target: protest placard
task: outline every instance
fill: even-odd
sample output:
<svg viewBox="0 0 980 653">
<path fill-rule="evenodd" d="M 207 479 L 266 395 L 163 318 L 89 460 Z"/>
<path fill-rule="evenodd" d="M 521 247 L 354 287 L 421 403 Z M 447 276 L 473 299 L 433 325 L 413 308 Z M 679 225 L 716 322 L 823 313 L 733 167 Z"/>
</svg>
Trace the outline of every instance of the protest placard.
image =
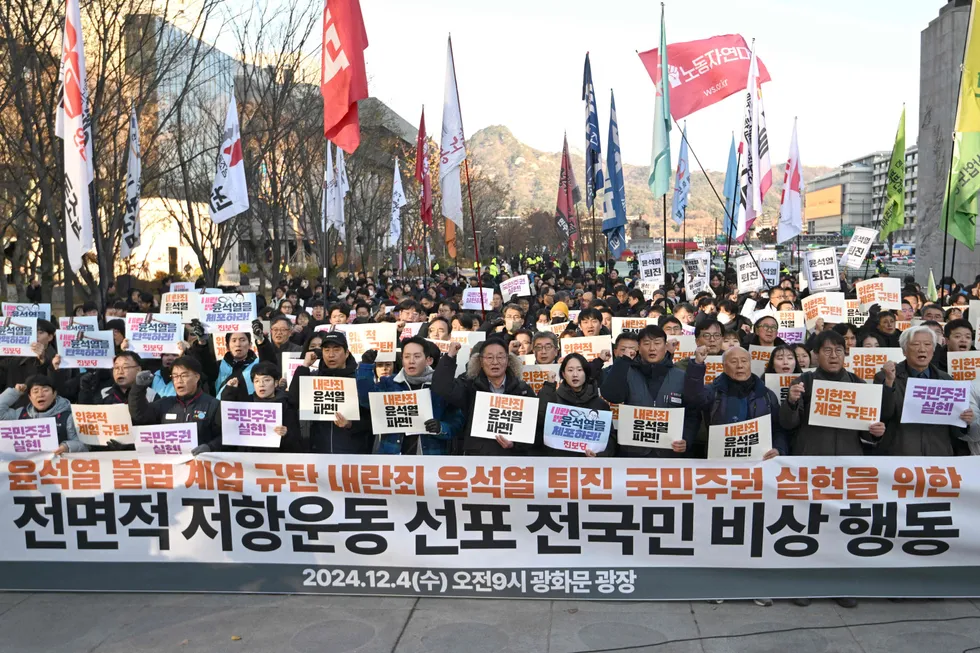
<svg viewBox="0 0 980 653">
<path fill-rule="evenodd" d="M 425 322 L 413 322 L 404 324 L 401 332 L 398 337 L 399 341 L 403 341 L 416 336 Z"/>
<path fill-rule="evenodd" d="M 756 310 L 757 304 L 757 300 L 750 298 L 745 298 L 740 313 L 740 315 L 754 321 L 754 315 Z"/>
<path fill-rule="evenodd" d="M 765 373 L 764 380 L 766 386 L 769 390 L 773 391 L 780 403 L 786 401 L 789 389 L 793 380 L 799 376 L 799 374 L 787 374 Z"/>
<path fill-rule="evenodd" d="M 256 319 L 257 314 L 255 293 L 230 293 L 226 294 L 212 294 L 190 295 L 191 301 L 197 300 L 199 318 L 209 332 L 213 332 L 219 325 L 229 323 L 250 322 Z"/>
<path fill-rule="evenodd" d="M 72 404 L 72 414 L 79 440 L 84 444 L 94 446 L 107 446 L 109 440 L 114 440 L 121 444 L 133 444 L 132 423 L 128 404 L 83 405 L 79 404 Z"/>
<path fill-rule="evenodd" d="M 657 290 L 663 287 L 663 284 L 656 284 L 653 282 L 639 280 L 634 283 L 634 288 L 638 289 L 643 293 L 644 299 L 651 299 Z"/>
<path fill-rule="evenodd" d="M 112 369 L 115 352 L 114 336 L 112 331 L 65 331 L 57 330 L 55 338 L 57 351 L 60 358 L 60 367 L 67 369 Z"/>
<path fill-rule="evenodd" d="M 798 328 L 780 328 L 777 332 L 777 338 L 781 339 L 786 345 L 794 345 L 804 343 L 806 338 L 806 329 L 802 327 Z"/>
<path fill-rule="evenodd" d="M 641 253 L 637 255 L 637 260 L 639 264 L 639 280 L 644 283 L 651 284 L 656 288 L 663 286 L 665 282 L 665 269 L 663 252 L 659 250 Z M 649 299 L 649 295 L 644 291 L 644 296 Z"/>
<path fill-rule="evenodd" d="M 791 311 L 778 311 L 776 317 L 777 320 L 781 329 L 799 328 L 805 328 L 805 313 L 801 310 L 793 310 Z"/>
<path fill-rule="evenodd" d="M 950 375 L 954 380 L 961 381 L 972 381 L 977 378 L 980 367 L 980 351 L 968 351 L 964 352 L 947 352 L 947 368 Z"/>
<path fill-rule="evenodd" d="M 536 395 L 539 394 L 544 383 L 548 381 L 549 373 L 554 377 L 556 382 L 558 379 L 560 364 L 550 364 L 541 365 L 533 364 L 525 364 L 522 369 L 522 380 L 530 386 Z"/>
<path fill-rule="evenodd" d="M 822 381 L 814 379 L 809 408 L 809 425 L 864 431 L 868 431 L 871 424 L 880 421 L 880 416 L 883 386 L 874 384 L 863 384 Z"/>
<path fill-rule="evenodd" d="M 667 335 L 668 350 L 670 346 L 670 343 L 676 341 L 678 344 L 672 355 L 672 359 L 675 364 L 679 362 L 693 357 L 697 347 L 695 335 L 683 335 L 679 336 Z"/>
<path fill-rule="evenodd" d="M 0 421 L 0 454 L 19 456 L 56 451 L 60 446 L 58 438 L 56 418 L 50 417 L 46 418 Z"/>
<path fill-rule="evenodd" d="M 500 287 L 502 298 L 506 301 L 514 297 L 531 296 L 531 284 L 527 274 L 515 276 L 500 283 Z"/>
<path fill-rule="evenodd" d="M 897 278 L 875 278 L 856 282 L 855 287 L 860 310 L 866 313 L 872 305 L 877 304 L 881 310 L 901 310 L 901 280 Z"/>
<path fill-rule="evenodd" d="M 439 350 L 441 354 L 445 354 L 448 352 L 450 344 L 452 343 L 452 340 L 435 340 L 426 338 L 427 341 L 434 344 Z"/>
<path fill-rule="evenodd" d="M 425 422 L 434 418 L 430 389 L 401 392 L 371 392 L 368 397 L 371 411 L 373 433 L 378 435 L 398 433 L 419 434 L 426 432 Z"/>
<path fill-rule="evenodd" d="M 0 306 L 2 306 L 2 318 L 30 318 L 41 319 L 51 321 L 51 303 L 45 303 L 41 304 L 33 303 L 23 303 L 3 302 Z"/>
<path fill-rule="evenodd" d="M 474 310 L 487 311 L 492 310 L 493 288 L 467 288 L 463 290 L 461 308 L 465 310 Z"/>
<path fill-rule="evenodd" d="M 954 381 L 908 378 L 902 410 L 901 423 L 907 423 L 937 425 L 947 425 L 963 427 L 968 425 L 960 419 L 960 415 L 970 408 L 970 381 Z"/>
<path fill-rule="evenodd" d="M 181 354 L 179 343 L 183 340 L 184 326 L 180 315 L 172 314 L 150 314 L 128 313 L 125 318 L 126 336 L 130 350 L 145 358 L 159 358 L 164 354 Z"/>
<path fill-rule="evenodd" d="M 377 362 L 394 362 L 397 336 L 397 325 L 393 323 L 376 323 L 378 324 L 336 325 L 334 329 L 345 332 L 349 351 L 359 363 L 364 351 L 373 350 L 378 351 Z"/>
<path fill-rule="evenodd" d="M 303 376 L 300 379 L 300 397 L 299 416 L 301 420 L 322 421 L 336 421 L 335 416 L 339 411 L 347 421 L 356 421 L 360 419 L 359 405 L 356 384 L 356 379 L 347 377 Z"/>
<path fill-rule="evenodd" d="M 227 333 L 245 333 L 250 334 L 251 349 L 257 356 L 258 352 L 254 338 L 251 334 L 251 322 L 227 322 L 214 325 L 211 330 L 211 334 L 216 360 L 222 360 L 227 352 L 227 341 L 226 337 Z"/>
<path fill-rule="evenodd" d="M 759 259 L 758 263 L 768 287 L 773 287 L 777 286 L 779 282 L 780 264 L 778 260 L 772 259 Z"/>
<path fill-rule="evenodd" d="M 162 295 L 160 302 L 162 313 L 180 315 L 182 323 L 189 323 L 194 319 L 199 319 L 199 294 L 194 292 L 170 292 Z"/>
<path fill-rule="evenodd" d="M 569 327 L 571 323 L 569 322 L 561 322 L 563 323 L 554 324 L 538 325 L 537 329 L 540 331 L 545 331 L 550 332 L 560 337 Z"/>
<path fill-rule="evenodd" d="M 574 337 L 561 339 L 561 353 L 562 357 L 566 356 L 571 353 L 579 353 L 583 355 L 587 361 L 591 361 L 598 357 L 602 351 L 608 351 L 611 355 L 612 345 L 612 341 L 610 336 L 592 336 L 588 337 Z"/>
<path fill-rule="evenodd" d="M 705 384 L 711 384 L 718 376 L 724 372 L 723 359 L 723 355 L 718 355 L 716 356 L 707 356 L 705 359 L 705 368 L 706 366 L 704 381 Z"/>
<path fill-rule="evenodd" d="M 544 445 L 549 448 L 561 451 L 602 453 L 607 447 L 612 421 L 612 412 L 603 411 L 552 403 L 548 403 L 544 420 Z"/>
<path fill-rule="evenodd" d="M 738 257 L 735 262 L 737 274 L 737 289 L 739 294 L 750 293 L 764 288 L 766 284 L 759 266 L 758 267 L 753 255 L 747 254 Z"/>
<path fill-rule="evenodd" d="M 683 439 L 684 408 L 658 408 L 623 405 L 619 405 L 619 414 L 617 424 L 617 441 L 618 445 L 670 449 L 673 442 Z"/>
<path fill-rule="evenodd" d="M 765 369 L 774 347 L 770 347 L 755 345 L 750 345 L 749 350 L 751 369 L 752 373 L 761 378 L 765 373 Z"/>
<path fill-rule="evenodd" d="M 478 343 L 486 340 L 487 333 L 484 331 L 452 331 L 450 335 L 450 342 L 456 342 L 464 346 L 471 347 L 475 346 Z"/>
<path fill-rule="evenodd" d="M 803 253 L 806 260 L 807 281 L 809 288 L 814 291 L 826 291 L 839 290 L 840 284 L 836 253 L 834 247 L 830 247 Z"/>
<path fill-rule="evenodd" d="M 846 311 L 846 322 L 858 327 L 863 326 L 867 320 L 868 316 L 867 311 L 861 311 L 859 301 L 855 299 L 845 299 Z"/>
<path fill-rule="evenodd" d="M 771 418 L 768 414 L 761 417 L 731 424 L 709 425 L 708 442 L 708 460 L 752 460 L 761 461 L 766 453 L 772 449 Z"/>
<path fill-rule="evenodd" d="M 60 317 L 58 321 L 58 329 L 66 331 L 95 331 L 99 330 L 98 316 L 79 316 L 77 317 Z"/>
<path fill-rule="evenodd" d="M 852 269 L 860 269 L 864 262 L 873 242 L 879 232 L 875 229 L 863 227 L 855 227 L 853 234 L 849 243 L 839 262 L 840 266 Z"/>
<path fill-rule="evenodd" d="M 844 367 L 851 372 L 869 383 L 873 382 L 875 376 L 886 362 L 891 361 L 898 363 L 906 358 L 901 348 L 870 348 L 852 347 L 849 354 L 845 359 Z"/>
<path fill-rule="evenodd" d="M 195 283 L 190 281 L 186 281 L 182 282 L 171 282 L 169 286 L 169 292 L 174 293 L 183 292 L 196 294 L 200 293 L 200 289 L 195 288 Z"/>
<path fill-rule="evenodd" d="M 37 318 L 3 318 L 0 322 L 0 357 L 30 357 L 35 356 L 30 346 L 37 338 Z"/>
<path fill-rule="evenodd" d="M 524 397 L 483 392 L 477 392 L 474 404 L 472 422 L 471 437 L 494 439 L 500 436 L 512 442 L 534 444 L 537 421 L 538 399 L 534 397 Z"/>
<path fill-rule="evenodd" d="M 840 292 L 821 292 L 802 299 L 802 305 L 805 316 L 807 330 L 812 330 L 818 319 L 823 319 L 825 324 L 838 324 L 846 321 L 846 306 L 844 293 Z"/>
<path fill-rule="evenodd" d="M 223 445 L 266 448 L 279 448 L 282 437 L 275 433 L 275 428 L 282 425 L 282 404 L 275 402 L 237 402 L 224 400 L 220 402 Z"/>
<path fill-rule="evenodd" d="M 569 321 L 577 324 L 579 315 L 582 310 L 569 310 Z"/>
<path fill-rule="evenodd" d="M 304 364 L 303 358 L 300 352 L 282 352 L 281 364 L 281 372 L 282 376 L 285 380 L 287 388 L 291 385 L 294 376 L 297 369 Z M 311 372 L 319 369 L 319 359 L 310 366 Z"/>
<path fill-rule="evenodd" d="M 197 422 L 188 422 L 168 424 L 139 426 L 131 428 L 138 458 L 161 456 L 181 456 L 190 457 L 193 449 L 197 446 L 198 426 Z"/>
<path fill-rule="evenodd" d="M 686 323 L 682 323 L 682 334 L 685 335 L 694 336 L 696 330 L 695 326 Z"/>
</svg>

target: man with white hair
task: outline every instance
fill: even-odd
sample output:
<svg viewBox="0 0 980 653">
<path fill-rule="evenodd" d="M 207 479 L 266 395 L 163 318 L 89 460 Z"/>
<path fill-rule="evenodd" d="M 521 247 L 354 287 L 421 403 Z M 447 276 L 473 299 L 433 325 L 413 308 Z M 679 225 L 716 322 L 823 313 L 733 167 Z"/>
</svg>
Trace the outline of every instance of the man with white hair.
<svg viewBox="0 0 980 653">
<path fill-rule="evenodd" d="M 919 325 L 906 330 L 900 336 L 899 343 L 906 357 L 904 361 L 897 363 L 889 360 L 875 376 L 874 383 L 886 386 L 884 392 L 890 392 L 894 394 L 895 411 L 886 422 L 886 430 L 876 449 L 880 455 L 913 456 L 954 456 L 953 442 L 956 438 L 967 435 L 969 426 L 974 421 L 974 411 L 968 408 L 959 417 L 968 424 L 967 428 L 943 425 L 902 423 L 903 406 L 908 379 L 951 380 L 950 376 L 936 367 L 932 360 L 939 341 L 936 334 L 929 326 Z"/>
</svg>

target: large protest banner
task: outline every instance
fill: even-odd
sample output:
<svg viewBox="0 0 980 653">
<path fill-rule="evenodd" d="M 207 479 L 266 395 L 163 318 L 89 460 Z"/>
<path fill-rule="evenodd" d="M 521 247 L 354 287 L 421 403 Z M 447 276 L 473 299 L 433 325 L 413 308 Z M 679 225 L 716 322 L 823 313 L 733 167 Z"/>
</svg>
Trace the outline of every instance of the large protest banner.
<svg viewBox="0 0 980 653">
<path fill-rule="evenodd" d="M 623 600 L 855 596 L 974 596 L 980 572 L 980 460 L 974 457 L 930 458 L 928 462 L 892 457 L 781 457 L 765 462 L 666 459 L 538 458 L 328 456 L 206 453 L 182 465 L 160 458 L 140 461 L 131 451 L 0 461 L 0 589 L 9 590 L 213 591 L 371 595 L 616 599 Z M 51 514 L 90 515 L 91 519 L 50 519 Z M 887 525 L 873 532 L 873 515 Z"/>
</svg>

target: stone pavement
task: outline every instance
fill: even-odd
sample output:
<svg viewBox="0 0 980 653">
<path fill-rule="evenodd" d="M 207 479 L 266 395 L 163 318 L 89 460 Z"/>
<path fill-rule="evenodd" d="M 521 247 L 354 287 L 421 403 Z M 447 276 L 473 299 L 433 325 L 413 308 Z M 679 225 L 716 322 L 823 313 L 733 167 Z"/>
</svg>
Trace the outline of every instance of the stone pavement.
<svg viewBox="0 0 980 653">
<path fill-rule="evenodd" d="M 980 652 L 980 608 L 969 600 L 888 602 L 884 600 L 863 600 L 857 609 L 845 609 L 823 599 L 804 609 L 782 600 L 767 609 L 745 601 L 714 605 L 702 602 L 604 602 L 378 598 L 370 597 L 190 594 L 72 594 L 0 593 L 0 652 L 21 653 L 268 653 L 581 653 L 601 651 L 631 653 L 949 653 Z"/>
</svg>

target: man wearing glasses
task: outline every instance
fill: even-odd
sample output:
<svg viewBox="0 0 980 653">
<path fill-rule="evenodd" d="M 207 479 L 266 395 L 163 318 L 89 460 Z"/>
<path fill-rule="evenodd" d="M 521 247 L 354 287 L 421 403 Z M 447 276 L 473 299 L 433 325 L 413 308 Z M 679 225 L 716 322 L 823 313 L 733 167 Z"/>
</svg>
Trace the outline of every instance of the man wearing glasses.
<svg viewBox="0 0 980 653">
<path fill-rule="evenodd" d="M 142 370 L 142 358 L 134 352 L 123 351 L 114 358 L 112 372 L 112 383 L 99 388 L 100 370 L 85 371 L 80 378 L 78 403 L 83 405 L 104 404 L 127 404 L 129 393 L 136 381 L 137 374 Z M 152 402 L 156 395 L 155 390 L 147 389 L 147 399 Z"/>
<path fill-rule="evenodd" d="M 252 327 L 255 338 L 260 361 L 270 362 L 278 366 L 282 366 L 282 352 L 298 353 L 302 351 L 302 346 L 289 341 L 293 329 L 291 321 L 287 318 L 281 316 L 273 319 L 270 324 L 270 337 L 266 338 L 262 328 L 261 320 L 253 320 Z"/>
<path fill-rule="evenodd" d="M 537 331 L 532 338 L 532 352 L 535 357 L 535 365 L 541 365 L 556 364 L 559 357 L 560 351 L 558 339 L 556 335 L 550 332 L 544 331 Z"/>
</svg>

